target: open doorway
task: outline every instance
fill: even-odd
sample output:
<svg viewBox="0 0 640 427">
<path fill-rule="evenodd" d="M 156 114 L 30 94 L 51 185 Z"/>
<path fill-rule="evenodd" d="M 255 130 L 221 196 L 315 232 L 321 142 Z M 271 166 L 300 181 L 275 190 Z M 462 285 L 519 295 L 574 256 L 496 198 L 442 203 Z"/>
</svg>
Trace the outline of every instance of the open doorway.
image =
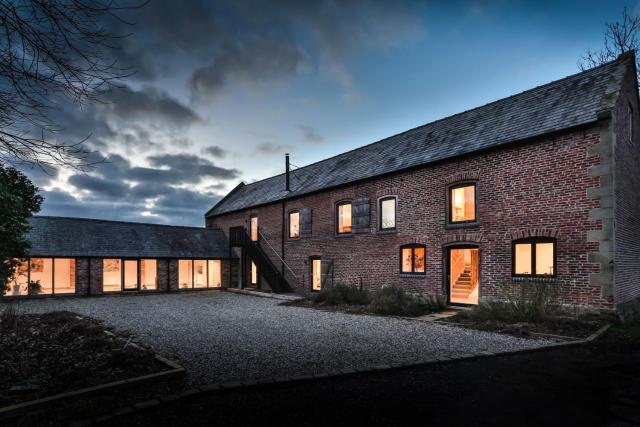
<svg viewBox="0 0 640 427">
<path fill-rule="evenodd" d="M 447 248 L 447 270 L 449 302 L 454 304 L 477 305 L 479 298 L 479 248 L 468 246 L 462 246 Z"/>
</svg>

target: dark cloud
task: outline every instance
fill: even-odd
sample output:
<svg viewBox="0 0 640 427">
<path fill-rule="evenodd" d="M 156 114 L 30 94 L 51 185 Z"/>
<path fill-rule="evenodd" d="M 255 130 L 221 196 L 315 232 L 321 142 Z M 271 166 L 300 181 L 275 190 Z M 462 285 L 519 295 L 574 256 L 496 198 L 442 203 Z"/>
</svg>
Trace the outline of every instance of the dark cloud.
<svg viewBox="0 0 640 427">
<path fill-rule="evenodd" d="M 192 154 L 181 153 L 183 154 L 166 154 L 150 156 L 146 159 L 154 166 L 159 167 L 168 167 L 175 179 L 181 182 L 188 183 L 195 183 L 200 182 L 202 178 L 231 179 L 238 177 L 240 174 L 238 170 L 234 169 L 228 169 L 217 166 L 210 161 Z"/>
<path fill-rule="evenodd" d="M 88 191 L 95 195 L 99 195 L 105 197 L 121 198 L 127 195 L 129 188 L 126 184 L 120 181 L 89 175 L 82 174 L 80 175 L 74 175 L 69 178 L 69 183 L 75 187 L 81 189 Z"/>
<path fill-rule="evenodd" d="M 228 153 L 228 151 L 218 146 L 209 146 L 207 147 L 202 149 L 201 152 L 203 154 L 207 154 L 213 157 L 220 158 L 226 157 Z"/>
<path fill-rule="evenodd" d="M 302 130 L 304 142 L 314 144 L 322 143 L 325 141 L 324 137 L 317 133 L 317 132 L 313 127 L 309 126 L 302 125 L 298 125 L 298 129 Z"/>
</svg>

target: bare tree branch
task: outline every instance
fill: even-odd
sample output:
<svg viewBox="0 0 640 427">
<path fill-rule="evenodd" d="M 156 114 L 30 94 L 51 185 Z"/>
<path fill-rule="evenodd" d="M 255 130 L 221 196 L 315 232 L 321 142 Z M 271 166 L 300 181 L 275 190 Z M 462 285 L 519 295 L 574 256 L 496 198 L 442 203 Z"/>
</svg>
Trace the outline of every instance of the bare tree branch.
<svg viewBox="0 0 640 427">
<path fill-rule="evenodd" d="M 118 39 L 128 36 L 109 32 L 110 23 L 127 23 L 116 14 L 122 10 L 143 7 L 146 3 L 136 5 L 122 6 L 115 0 L 0 0 L 0 163 L 29 163 L 43 167 L 54 166 L 83 169 L 91 165 L 88 152 L 81 141 L 67 142 L 55 133 L 62 131 L 63 124 L 53 121 L 51 112 L 59 107 L 58 100 L 76 103 L 81 107 L 88 103 L 101 101 L 101 96 L 106 91 L 118 86 L 120 80 L 132 74 L 131 70 L 121 67 L 110 57 Z"/>
</svg>

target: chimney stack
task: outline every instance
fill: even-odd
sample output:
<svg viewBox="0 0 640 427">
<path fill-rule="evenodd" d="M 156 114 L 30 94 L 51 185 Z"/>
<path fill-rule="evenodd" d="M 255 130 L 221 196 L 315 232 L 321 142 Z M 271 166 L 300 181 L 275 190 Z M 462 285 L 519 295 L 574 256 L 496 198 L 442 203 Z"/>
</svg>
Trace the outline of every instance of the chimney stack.
<svg viewBox="0 0 640 427">
<path fill-rule="evenodd" d="M 286 172 L 285 175 L 285 179 L 286 191 L 290 191 L 290 170 L 289 153 L 285 153 L 285 168 Z"/>
</svg>

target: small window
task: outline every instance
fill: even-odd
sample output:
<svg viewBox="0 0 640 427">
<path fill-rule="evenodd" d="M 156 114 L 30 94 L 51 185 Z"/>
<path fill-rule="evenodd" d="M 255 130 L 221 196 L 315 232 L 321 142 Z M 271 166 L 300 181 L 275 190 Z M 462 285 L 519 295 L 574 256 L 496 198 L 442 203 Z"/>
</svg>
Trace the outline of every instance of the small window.
<svg viewBox="0 0 640 427">
<path fill-rule="evenodd" d="M 300 211 L 293 211 L 289 213 L 289 238 L 300 238 Z"/>
<path fill-rule="evenodd" d="M 259 280 L 258 277 L 259 277 L 257 268 L 256 264 L 252 261 L 251 264 L 251 285 L 257 285 Z"/>
<path fill-rule="evenodd" d="M 320 291 L 322 286 L 322 262 L 320 258 L 311 258 L 311 285 L 313 291 Z"/>
<path fill-rule="evenodd" d="M 395 197 L 386 197 L 381 199 L 380 198 L 378 211 L 379 213 L 379 230 L 396 230 L 396 206 L 397 206 Z"/>
<path fill-rule="evenodd" d="M 518 276 L 533 276 L 537 277 L 554 276 L 556 275 L 555 261 L 556 257 L 555 240 L 547 238 L 532 238 L 514 241 L 512 254 L 513 258 L 513 275 Z"/>
<path fill-rule="evenodd" d="M 350 234 L 352 230 L 352 202 L 340 202 L 337 206 L 337 234 Z"/>
<path fill-rule="evenodd" d="M 405 245 L 401 247 L 401 273 L 425 274 L 425 258 L 426 250 L 424 245 L 411 244 L 413 245 Z"/>
<path fill-rule="evenodd" d="M 476 185 L 472 183 L 470 184 L 467 183 L 450 187 L 449 192 L 449 223 L 468 223 L 477 221 L 476 210 Z"/>
<path fill-rule="evenodd" d="M 258 219 L 257 215 L 252 215 L 250 218 L 250 235 L 251 241 L 256 242 L 259 240 Z"/>
</svg>

